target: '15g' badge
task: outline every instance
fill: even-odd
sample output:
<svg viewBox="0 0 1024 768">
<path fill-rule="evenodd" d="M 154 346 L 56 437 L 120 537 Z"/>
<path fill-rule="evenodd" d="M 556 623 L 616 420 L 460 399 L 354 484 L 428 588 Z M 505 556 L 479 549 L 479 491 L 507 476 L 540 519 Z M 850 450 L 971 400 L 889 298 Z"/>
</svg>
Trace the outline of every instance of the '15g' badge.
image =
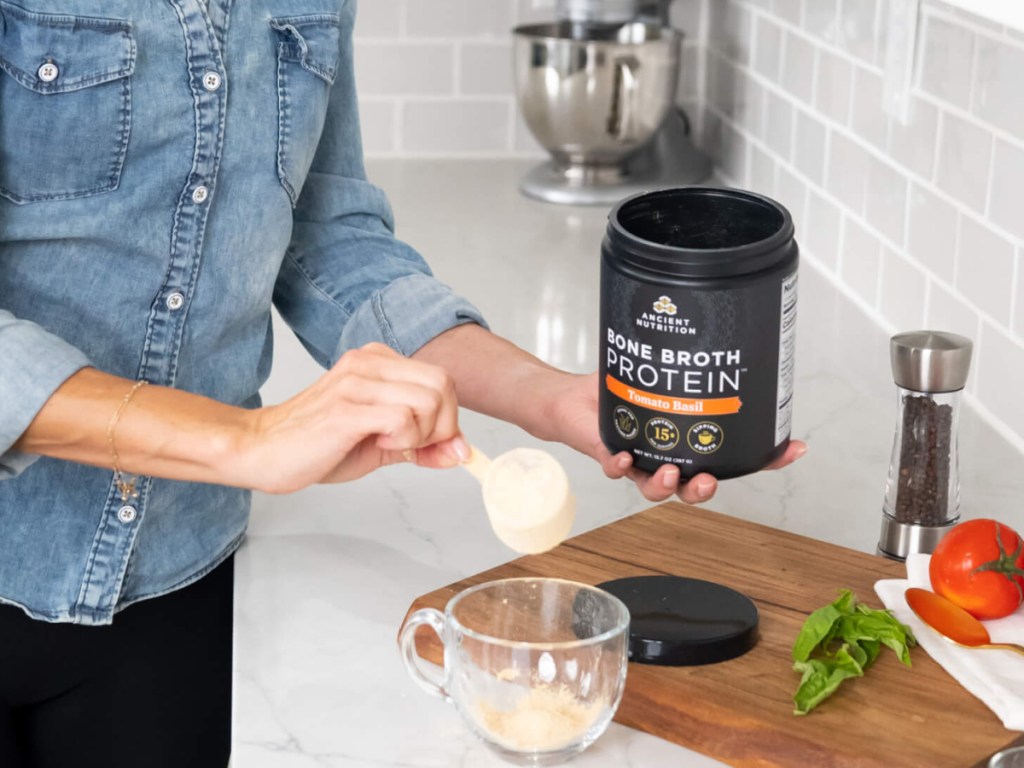
<svg viewBox="0 0 1024 768">
<path fill-rule="evenodd" d="M 680 435 L 678 427 L 669 419 L 662 417 L 655 417 L 648 421 L 645 428 L 645 437 L 652 447 L 661 451 L 669 451 L 679 443 Z"/>
</svg>

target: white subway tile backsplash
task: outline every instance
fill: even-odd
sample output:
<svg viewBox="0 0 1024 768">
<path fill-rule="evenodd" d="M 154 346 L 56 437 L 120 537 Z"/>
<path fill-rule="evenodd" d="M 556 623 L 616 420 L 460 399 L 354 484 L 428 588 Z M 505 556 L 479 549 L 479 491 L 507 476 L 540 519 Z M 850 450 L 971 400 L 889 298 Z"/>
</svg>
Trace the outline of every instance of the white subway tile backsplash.
<svg viewBox="0 0 1024 768">
<path fill-rule="evenodd" d="M 372 0 L 368 2 L 363 2 L 358 5 L 357 17 L 354 30 L 357 37 L 397 37 L 400 33 L 401 14 L 402 0 Z"/>
<path fill-rule="evenodd" d="M 984 212 L 991 165 L 992 135 L 977 125 L 950 113 L 943 113 L 940 119 L 940 135 L 936 181 L 938 187 L 959 201 L 980 212 Z"/>
<path fill-rule="evenodd" d="M 769 148 L 778 154 L 785 160 L 789 160 L 792 156 L 793 122 L 793 108 L 787 100 L 769 91 L 766 96 L 765 107 L 765 142 Z"/>
<path fill-rule="evenodd" d="M 698 99 L 700 94 L 700 78 L 703 74 L 701 70 L 701 59 L 704 53 L 700 47 L 687 45 L 682 47 L 681 56 L 681 70 L 679 74 L 679 81 L 677 91 L 677 101 L 686 101 Z"/>
<path fill-rule="evenodd" d="M 961 214 L 960 231 L 957 254 L 955 288 L 969 300 L 992 316 L 1005 327 L 1010 326 L 1014 283 L 1015 251 L 1012 244 L 972 218 Z"/>
<path fill-rule="evenodd" d="M 729 125 L 723 124 L 722 128 L 719 148 L 720 166 L 734 184 L 741 187 L 749 185 L 748 165 L 749 143 L 745 136 Z"/>
<path fill-rule="evenodd" d="M 838 268 L 841 227 L 841 209 L 820 193 L 811 189 L 808 196 L 806 214 L 802 227 L 803 239 L 802 246 L 814 256 L 816 260 L 834 271 Z"/>
<path fill-rule="evenodd" d="M 1012 328 L 1018 339 L 1024 342 L 1024 247 L 1017 248 L 1017 260 L 1016 279 L 1014 291 L 1014 319 Z"/>
<path fill-rule="evenodd" d="M 355 18 L 355 34 L 357 38 L 380 37 L 391 38 L 398 37 L 401 33 L 401 8 L 402 0 L 374 0 L 371 2 L 359 3 Z"/>
<path fill-rule="evenodd" d="M 507 41 L 492 43 L 481 43 L 469 42 L 461 45 L 458 52 L 459 62 L 459 75 L 458 86 L 460 94 L 473 95 L 509 95 L 513 93 L 513 56 L 511 43 Z"/>
<path fill-rule="evenodd" d="M 847 285 L 870 306 L 876 306 L 878 299 L 879 276 L 881 267 L 881 241 L 858 222 L 849 217 L 844 217 L 843 228 L 843 241 L 841 249 L 840 276 Z"/>
<path fill-rule="evenodd" d="M 799 26 L 802 20 L 802 0 L 773 0 L 772 8 L 775 15 L 794 25 Z"/>
<path fill-rule="evenodd" d="M 853 72 L 851 64 L 843 57 L 820 47 L 817 52 L 817 69 L 818 73 L 815 90 L 815 106 L 826 116 L 843 125 L 847 124 L 849 118 L 853 83 Z"/>
<path fill-rule="evenodd" d="M 359 106 L 361 133 L 364 152 L 371 153 L 387 153 L 395 150 L 397 107 L 393 101 L 383 101 L 363 100 Z"/>
<path fill-rule="evenodd" d="M 406 34 L 412 37 L 457 38 L 506 37 L 514 23 L 515 3 L 510 0 L 405 0 Z"/>
<path fill-rule="evenodd" d="M 868 162 L 865 202 L 865 217 L 876 229 L 893 243 L 902 248 L 904 240 L 908 183 L 907 177 L 888 163 L 871 156 Z"/>
<path fill-rule="evenodd" d="M 920 98 L 914 97 L 911 104 L 909 119 L 907 125 L 896 119 L 889 119 L 888 152 L 894 160 L 924 180 L 931 179 L 934 167 L 938 122 L 938 110 L 933 104 Z"/>
<path fill-rule="evenodd" d="M 485 100 L 467 102 L 451 101 L 423 101 L 409 100 L 403 107 L 402 150 L 415 153 L 435 154 L 458 153 L 499 153 L 507 150 L 511 124 L 511 100 Z"/>
<path fill-rule="evenodd" d="M 936 0 L 923 0 L 908 124 L 883 113 L 881 92 L 890 0 L 672 0 L 671 22 L 686 32 L 677 98 L 693 119 L 696 136 L 726 181 L 770 194 L 791 209 L 802 252 L 844 290 L 859 297 L 885 329 L 922 326 L 954 331 L 980 340 L 972 390 L 995 417 L 1024 440 L 1021 398 L 1004 390 L 1006 378 L 1024 379 L 1024 37 L 984 23 Z M 554 20 L 556 0 L 363 0 L 356 26 L 356 62 L 365 150 L 372 155 L 545 155 L 524 124 L 515 103 L 511 70 L 512 25 Z"/>
<path fill-rule="evenodd" d="M 1024 84 L 1020 81 L 1024 70 L 1024 46 L 1011 45 L 985 36 L 977 36 L 977 66 L 974 77 L 972 110 L 982 119 L 1001 129 L 1021 135 L 1024 125 Z"/>
<path fill-rule="evenodd" d="M 920 85 L 923 90 L 942 100 L 960 107 L 968 108 L 970 101 L 971 77 L 974 47 L 974 33 L 969 29 L 933 15 L 925 15 L 922 25 L 923 43 L 920 61 Z"/>
<path fill-rule="evenodd" d="M 858 144 L 841 132 L 832 131 L 830 135 L 829 152 L 827 163 L 826 189 L 849 208 L 859 214 L 863 211 L 867 181 L 868 153 Z"/>
<path fill-rule="evenodd" d="M 828 43 L 834 43 L 838 40 L 840 19 L 838 9 L 838 0 L 804 0 L 803 19 L 803 26 L 811 34 Z"/>
<path fill-rule="evenodd" d="M 877 0 L 841 0 L 841 14 L 839 32 L 839 47 L 868 64 L 874 64 L 877 47 L 876 13 L 878 6 Z"/>
<path fill-rule="evenodd" d="M 776 163 L 772 156 L 756 145 L 750 145 L 750 179 L 749 186 L 751 190 L 772 197 L 775 193 L 775 171 Z"/>
<path fill-rule="evenodd" d="M 947 283 L 952 284 L 954 280 L 958 213 L 955 207 L 920 184 L 914 183 L 910 187 L 907 251 L 915 260 Z"/>
<path fill-rule="evenodd" d="M 752 19 L 749 11 L 732 0 L 715 0 L 709 3 L 709 36 L 708 45 L 722 53 L 731 60 L 743 66 L 749 66 L 751 62 L 751 49 Z"/>
<path fill-rule="evenodd" d="M 925 301 L 927 278 L 923 270 L 895 250 L 887 247 L 883 249 L 882 266 L 882 281 L 879 307 L 883 317 L 896 328 L 897 332 L 915 330 L 923 327 L 925 316 Z"/>
<path fill-rule="evenodd" d="M 885 148 L 887 141 L 888 117 L 882 110 L 882 92 L 883 86 L 881 76 L 863 67 L 856 67 L 854 77 L 854 90 L 851 123 L 853 133 L 880 149 Z"/>
<path fill-rule="evenodd" d="M 875 62 L 878 66 L 884 70 L 885 66 L 889 36 L 890 31 L 889 26 L 890 0 L 878 0 L 878 9 L 876 19 Z"/>
<path fill-rule="evenodd" d="M 401 94 L 418 95 L 437 95 L 454 94 L 455 72 L 455 46 L 448 44 L 424 43 L 397 44 L 393 42 L 371 43 L 357 42 L 354 49 L 354 64 L 358 91 L 362 97 Z"/>
<path fill-rule="evenodd" d="M 992 221 L 1024 242 L 1024 146 L 1011 144 L 1002 140 L 996 140 L 994 150 L 990 194 L 990 214 Z M 1024 133 L 1024 123 L 1021 131 Z"/>
<path fill-rule="evenodd" d="M 548 22 L 554 19 L 555 13 L 555 0 L 518 0 L 515 9 L 515 20 L 517 24 L 527 24 Z M 423 0 L 412 0 L 418 2 Z"/>
<path fill-rule="evenodd" d="M 513 129 L 513 151 L 518 154 L 525 154 L 534 155 L 540 157 L 545 155 L 546 151 L 536 140 L 523 119 L 519 110 L 515 110 L 515 115 Z"/>
<path fill-rule="evenodd" d="M 704 10 L 703 0 L 673 0 L 670 9 L 670 23 L 674 28 L 683 32 L 687 40 L 696 42 L 701 32 L 701 22 Z"/>
<path fill-rule="evenodd" d="M 978 357 L 978 398 L 988 409 L 1018 435 L 1024 435 L 1024 400 L 1021 396 L 1021 380 L 1024 369 L 1024 347 L 995 325 L 985 321 L 983 326 Z"/>
<path fill-rule="evenodd" d="M 976 344 L 979 337 L 980 317 L 978 312 L 963 302 L 962 297 L 953 293 L 932 279 L 929 284 L 928 310 L 926 317 L 926 327 L 937 330 L 955 333 L 971 338 Z M 972 367 L 975 373 L 977 368 L 976 362 Z"/>
<path fill-rule="evenodd" d="M 812 44 L 799 35 L 787 32 L 785 38 L 781 74 L 781 82 L 783 87 L 798 99 L 805 103 L 810 104 L 813 100 L 813 85 L 815 50 Z"/>
<path fill-rule="evenodd" d="M 738 107 L 743 104 L 743 99 L 737 83 L 737 69 L 729 60 L 715 53 L 709 53 L 707 61 L 708 73 L 707 94 L 708 102 L 728 117 L 736 118 Z"/>
<path fill-rule="evenodd" d="M 805 220 L 807 203 L 808 187 L 804 182 L 785 165 L 781 164 L 777 166 L 774 190 L 775 198 L 788 209 L 794 222 L 801 222 Z"/>
<path fill-rule="evenodd" d="M 781 60 L 782 38 L 782 30 L 778 25 L 764 17 L 757 17 L 754 26 L 753 53 L 753 69 L 774 83 L 778 80 Z"/>
<path fill-rule="evenodd" d="M 794 156 L 793 161 L 796 168 L 818 186 L 824 186 L 825 170 L 826 142 L 826 127 L 820 120 L 804 110 L 797 110 L 794 141 Z"/>
</svg>

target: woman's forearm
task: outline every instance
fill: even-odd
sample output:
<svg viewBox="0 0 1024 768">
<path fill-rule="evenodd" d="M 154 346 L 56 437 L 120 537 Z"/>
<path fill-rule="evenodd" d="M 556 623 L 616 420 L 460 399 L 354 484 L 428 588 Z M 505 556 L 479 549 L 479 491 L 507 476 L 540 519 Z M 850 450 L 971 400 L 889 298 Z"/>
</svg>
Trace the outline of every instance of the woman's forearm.
<svg viewBox="0 0 1024 768">
<path fill-rule="evenodd" d="M 128 473 L 202 482 L 224 482 L 224 466 L 246 428 L 247 411 L 203 397 L 165 387 L 145 386 L 136 391 L 115 425 L 114 439 L 122 470 Z M 132 381 L 86 367 L 73 375 L 53 394 L 14 446 L 22 452 L 113 469 L 113 460 L 108 434 L 111 420 L 133 385 Z"/>
<path fill-rule="evenodd" d="M 315 483 L 348 481 L 386 464 L 409 460 L 430 467 L 451 467 L 468 457 L 468 449 L 459 437 L 454 386 L 443 369 L 406 359 L 380 343 L 347 352 L 329 372 L 283 403 L 252 410 L 226 405 L 208 398 L 157 385 L 138 387 L 117 419 L 114 434 L 121 471 L 131 474 L 242 487 L 285 494 Z M 73 375 L 52 395 L 15 446 L 23 452 L 114 469 L 114 459 L 109 440 L 110 423 L 134 385 L 132 381 L 87 368 Z"/>
<path fill-rule="evenodd" d="M 466 324 L 451 329 L 434 338 L 412 356 L 446 369 L 454 381 L 460 405 L 481 413 L 516 424 L 535 436 L 547 440 L 564 439 L 553 422 L 553 408 L 571 385 L 574 377 L 547 364 L 503 338 L 475 324 Z"/>
</svg>

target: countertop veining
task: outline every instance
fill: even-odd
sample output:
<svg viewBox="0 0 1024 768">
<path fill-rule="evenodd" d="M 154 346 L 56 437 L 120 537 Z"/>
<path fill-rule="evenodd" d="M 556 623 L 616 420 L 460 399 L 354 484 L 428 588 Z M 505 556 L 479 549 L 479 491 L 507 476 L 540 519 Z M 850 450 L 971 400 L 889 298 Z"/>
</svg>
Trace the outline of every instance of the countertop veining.
<svg viewBox="0 0 1024 768">
<path fill-rule="evenodd" d="M 434 472 L 405 466 L 388 468 L 349 485 L 315 487 L 287 497 L 256 496 L 249 536 L 236 558 L 236 600 L 234 768 L 505 766 L 462 726 L 454 708 L 421 692 L 406 675 L 394 642 L 400 622 L 414 597 L 514 557 L 491 533 L 475 479 L 460 470 Z M 607 210 L 555 206 L 524 199 L 515 188 L 529 161 L 382 160 L 369 163 L 370 178 L 387 190 L 395 209 L 398 234 L 425 254 L 438 276 L 479 305 L 494 330 L 553 364 L 582 373 L 597 366 L 599 248 Z M 895 417 L 896 393 L 889 369 L 888 338 L 805 259 L 800 266 L 797 372 L 793 434 L 809 442 L 809 454 L 791 468 L 724 482 L 709 508 L 864 551 L 875 551 Z M 960 427 L 963 515 L 995 518 L 1024 529 L 1024 459 L 967 406 Z M 606 480 L 596 463 L 562 446 L 546 446 L 564 463 L 578 499 L 576 534 L 651 506 L 629 483 Z M 721 763 L 615 723 L 573 766 L 705 768 Z M 266 402 L 277 402 L 299 391 L 321 373 L 283 325 L 277 324 L 275 369 L 263 392 Z M 488 454 L 537 443 L 518 428 L 464 411 L 462 430 Z"/>
</svg>

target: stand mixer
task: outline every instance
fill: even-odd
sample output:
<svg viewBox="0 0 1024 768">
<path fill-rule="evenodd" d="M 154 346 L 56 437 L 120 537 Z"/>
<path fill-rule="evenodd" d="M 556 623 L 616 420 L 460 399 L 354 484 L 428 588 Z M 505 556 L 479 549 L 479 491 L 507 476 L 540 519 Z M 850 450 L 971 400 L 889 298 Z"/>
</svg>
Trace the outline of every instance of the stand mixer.
<svg viewBox="0 0 1024 768">
<path fill-rule="evenodd" d="M 696 183 L 710 176 L 711 162 L 689 141 L 689 121 L 674 103 L 680 67 L 681 33 L 668 26 L 668 0 L 558 0 L 555 23 L 519 26 L 514 30 L 516 91 L 519 108 L 535 139 L 550 152 L 552 158 L 529 172 L 520 183 L 524 194 L 547 202 L 589 205 L 610 205 L 627 196 L 650 189 Z"/>
</svg>

